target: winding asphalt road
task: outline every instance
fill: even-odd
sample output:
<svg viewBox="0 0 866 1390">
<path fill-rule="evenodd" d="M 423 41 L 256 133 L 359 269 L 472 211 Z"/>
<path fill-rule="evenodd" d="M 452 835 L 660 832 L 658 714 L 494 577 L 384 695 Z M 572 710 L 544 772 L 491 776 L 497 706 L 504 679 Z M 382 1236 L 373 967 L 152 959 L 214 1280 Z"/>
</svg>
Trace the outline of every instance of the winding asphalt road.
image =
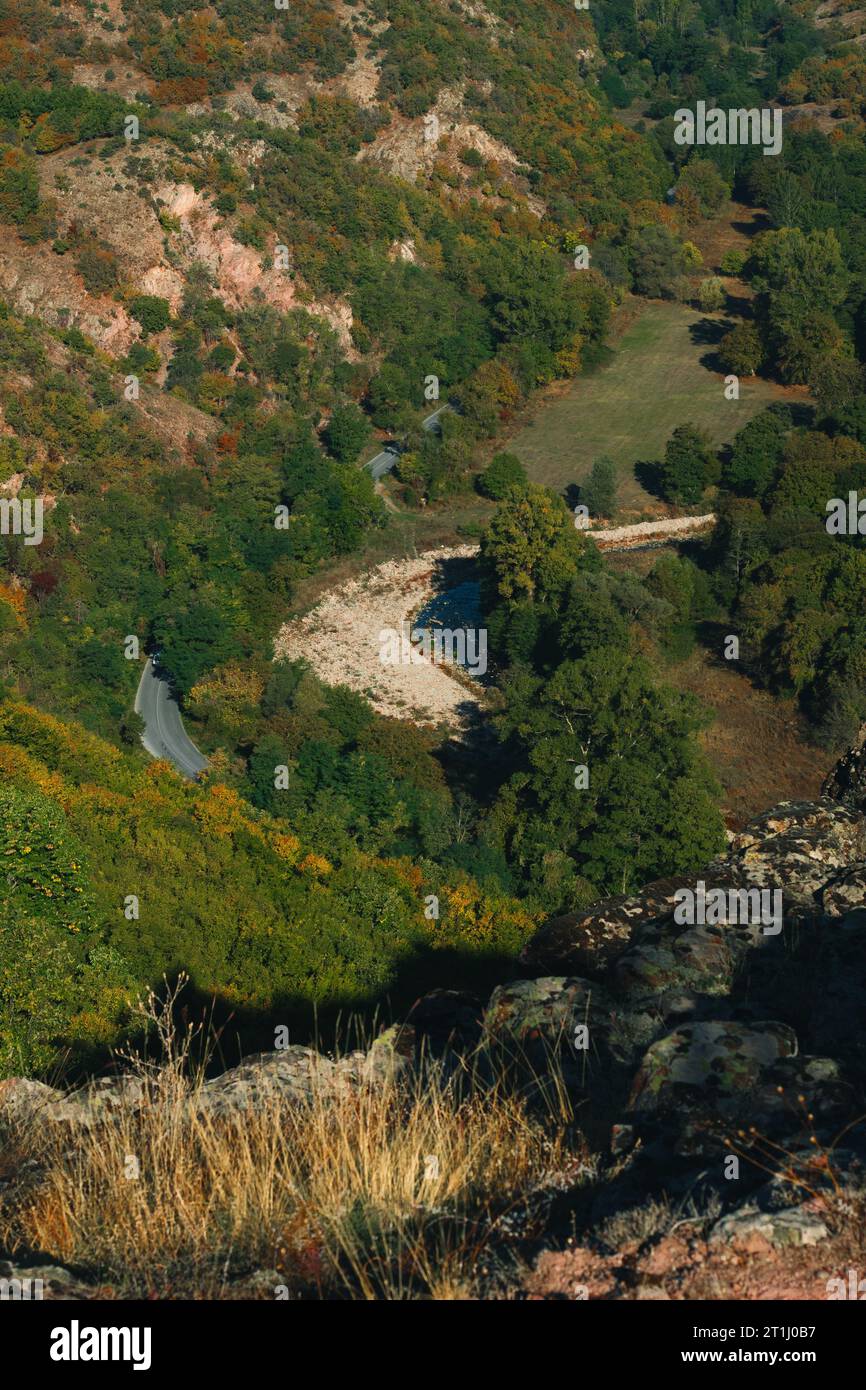
<svg viewBox="0 0 866 1390">
<path fill-rule="evenodd" d="M 149 657 L 143 669 L 135 701 L 135 710 L 146 722 L 141 738 L 142 744 L 153 757 L 166 759 L 187 778 L 193 780 L 208 766 L 208 762 L 189 738 L 184 728 L 179 707 L 171 692 L 170 683 L 155 672 L 152 661 Z M 374 480 L 379 479 L 393 467 L 401 451 L 396 444 L 391 444 L 363 466 L 369 469 Z M 439 415 L 451 408 L 447 402 L 422 421 L 422 428 L 427 431 L 437 431 Z"/>
<path fill-rule="evenodd" d="M 208 762 L 191 741 L 184 728 L 179 707 L 172 694 L 169 682 L 157 674 L 149 657 L 143 670 L 135 701 L 135 710 L 144 719 L 146 728 L 142 734 L 143 747 L 154 757 L 167 759 L 186 777 L 193 780 L 208 766 Z"/>
<path fill-rule="evenodd" d="M 391 470 L 399 457 L 400 449 L 396 444 L 389 444 L 378 454 L 362 466 L 369 470 L 374 481 L 379 479 Z M 453 408 L 446 402 L 422 422 L 422 428 L 426 431 L 438 431 L 438 417 L 445 411 Z"/>
</svg>

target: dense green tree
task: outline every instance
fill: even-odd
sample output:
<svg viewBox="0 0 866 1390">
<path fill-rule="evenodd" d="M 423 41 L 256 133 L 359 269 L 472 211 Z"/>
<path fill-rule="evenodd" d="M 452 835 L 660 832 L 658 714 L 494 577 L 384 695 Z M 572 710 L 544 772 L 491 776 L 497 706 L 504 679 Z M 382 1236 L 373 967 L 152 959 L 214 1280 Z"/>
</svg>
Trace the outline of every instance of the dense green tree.
<svg viewBox="0 0 866 1390">
<path fill-rule="evenodd" d="M 706 434 L 696 426 L 687 423 L 676 428 L 667 444 L 662 469 L 663 485 L 666 496 L 672 500 L 688 503 L 699 502 L 707 486 L 716 481 L 720 472 L 719 462 Z"/>
<path fill-rule="evenodd" d="M 494 602 L 516 603 L 527 597 L 543 604 L 562 592 L 580 570 L 597 567 L 600 563 L 597 550 L 575 527 L 573 518 L 562 499 L 540 485 L 530 484 L 522 494 L 508 498 L 499 506 L 482 539 L 481 558 L 485 583 Z"/>
<path fill-rule="evenodd" d="M 744 322 L 737 325 L 724 336 L 719 347 L 719 356 L 725 369 L 738 376 L 751 376 L 756 374 L 760 368 L 766 355 L 766 350 L 762 336 L 757 327 L 751 322 Z"/>
<path fill-rule="evenodd" d="M 693 157 L 683 169 L 677 187 L 677 191 L 688 190 L 696 199 L 702 216 L 708 218 L 718 213 L 725 199 L 730 196 L 730 187 L 726 182 L 717 165 L 712 159 Z"/>
<path fill-rule="evenodd" d="M 788 425 L 783 413 L 771 409 L 762 412 L 746 424 L 734 438 L 722 473 L 725 486 L 742 495 L 762 498 L 771 486 L 781 462 Z"/>
<path fill-rule="evenodd" d="M 353 402 L 336 407 L 324 431 L 324 438 L 330 453 L 341 463 L 353 463 L 358 457 L 370 435 L 370 425 L 363 413 Z"/>
<path fill-rule="evenodd" d="M 606 646 L 589 651 L 581 660 L 564 662 L 548 680 L 517 671 L 505 686 L 506 710 L 499 723 L 506 754 L 516 765 L 491 816 L 491 829 L 551 911 L 574 906 L 583 879 L 599 891 L 624 892 L 657 875 L 683 871 L 706 862 L 723 844 L 723 827 L 716 805 L 717 789 L 691 737 L 704 721 L 691 697 L 654 684 L 644 663 L 627 650 Z M 551 888 L 546 878 L 551 856 L 564 855 L 572 869 L 568 881 Z M 575 770 L 587 768 L 587 787 Z"/>
<path fill-rule="evenodd" d="M 506 452 L 498 452 L 478 479 L 478 487 L 482 494 L 498 502 L 514 489 L 523 490 L 527 483 L 527 474 L 521 461 L 516 455 Z"/>
<path fill-rule="evenodd" d="M 593 462 L 587 478 L 580 488 L 580 501 L 587 506 L 591 517 L 611 518 L 616 508 L 617 484 L 616 466 L 609 457 L 603 456 Z"/>
<path fill-rule="evenodd" d="M 842 303 L 848 287 L 848 278 L 838 238 L 832 228 L 804 232 L 798 228 L 785 228 L 758 236 L 752 251 L 752 285 L 759 292 L 756 310 L 771 354 L 784 380 L 794 382 L 807 382 L 816 360 L 823 355 L 843 350 L 844 339 L 833 317 L 833 310 Z"/>
</svg>

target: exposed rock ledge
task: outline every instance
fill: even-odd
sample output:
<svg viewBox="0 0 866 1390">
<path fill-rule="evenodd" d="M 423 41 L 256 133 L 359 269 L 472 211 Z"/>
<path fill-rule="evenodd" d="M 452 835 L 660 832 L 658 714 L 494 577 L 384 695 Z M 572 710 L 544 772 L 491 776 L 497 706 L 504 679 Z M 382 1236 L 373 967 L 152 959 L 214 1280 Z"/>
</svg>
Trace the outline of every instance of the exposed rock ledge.
<svg viewBox="0 0 866 1390">
<path fill-rule="evenodd" d="M 497 987 L 486 1004 L 462 992 L 439 990 L 418 1001 L 406 1020 L 383 1033 L 370 1049 L 335 1060 L 300 1046 L 257 1056 L 188 1093 L 190 1114 L 237 1120 L 269 1094 L 303 1106 L 317 1089 L 375 1086 L 453 1064 L 462 1052 L 508 1065 L 531 1103 L 545 1091 L 554 1057 L 566 1086 L 580 1105 L 581 1124 L 606 1132 L 610 1158 L 596 1185 L 600 1211 L 616 1210 L 634 1194 L 711 1192 L 720 1211 L 709 1244 L 759 1235 L 770 1243 L 812 1245 L 827 1235 L 821 1211 L 796 1199 L 796 1184 L 767 1184 L 765 1170 L 748 1168 L 752 1132 L 775 1145 L 814 1191 L 831 1152 L 835 1184 L 862 1188 L 866 1179 L 866 1142 L 861 1125 L 866 1057 L 866 753 L 861 743 L 841 760 L 816 802 L 783 803 L 753 820 L 702 873 L 657 882 L 628 897 L 613 897 L 544 924 L 522 953 L 526 976 Z M 22 1077 L 0 1083 L 0 1121 L 44 1125 L 111 1125 L 122 1111 L 153 1103 L 140 1079 L 100 1079 L 71 1094 Z M 754 888 L 782 894 L 779 930 L 768 931 L 756 920 L 678 923 L 673 912 L 676 889 L 694 888 L 701 878 L 708 890 Z M 724 1161 L 734 1150 L 744 1158 L 744 1180 L 733 1185 L 723 1180 Z M 586 1026 L 588 1047 L 574 1047 L 579 1030 Z M 835 1136 L 847 1126 L 844 1147 L 835 1146 Z"/>
</svg>

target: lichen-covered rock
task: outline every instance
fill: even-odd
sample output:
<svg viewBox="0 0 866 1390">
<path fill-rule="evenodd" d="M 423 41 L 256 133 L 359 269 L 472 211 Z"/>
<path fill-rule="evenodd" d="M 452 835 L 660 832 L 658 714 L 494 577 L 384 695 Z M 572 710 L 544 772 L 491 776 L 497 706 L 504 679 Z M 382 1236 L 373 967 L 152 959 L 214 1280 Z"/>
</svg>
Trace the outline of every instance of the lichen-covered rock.
<svg viewBox="0 0 866 1390">
<path fill-rule="evenodd" d="M 578 977 L 543 977 L 532 980 L 520 980 L 498 987 L 494 990 L 484 1014 L 484 1028 L 486 1036 L 507 1037 L 523 1043 L 542 1039 L 555 1046 L 564 1035 L 572 1034 L 576 1025 L 598 1016 L 603 992 L 599 986 Z"/>
<path fill-rule="evenodd" d="M 40 1082 L 24 1077 L 13 1077 L 0 1081 L 0 1118 L 6 1121 L 28 1121 L 42 1113 L 48 1115 L 53 1107 L 63 1103 L 64 1097 L 62 1092 Z"/>
<path fill-rule="evenodd" d="M 293 1045 L 282 1050 L 250 1056 L 238 1066 L 207 1082 L 190 1097 L 190 1106 L 200 1114 L 223 1115 L 239 1112 L 277 1099 L 291 1103 L 305 1103 L 323 1095 L 363 1085 L 379 1085 L 392 1080 L 412 1068 L 413 1034 L 405 1025 L 394 1025 L 382 1033 L 367 1051 L 358 1050 L 347 1053 L 334 1060 L 308 1047 Z"/>
<path fill-rule="evenodd" d="M 774 1246 L 813 1246 L 829 1237 L 828 1227 L 817 1212 L 805 1204 L 775 1210 L 762 1208 L 759 1200 L 752 1200 L 718 1221 L 710 1234 L 710 1243 L 737 1244 L 750 1243 L 756 1236 Z"/>
<path fill-rule="evenodd" d="M 834 875 L 866 857 L 866 820 L 848 807 L 828 800 L 817 802 L 783 802 L 751 821 L 731 842 L 724 866 L 746 886 L 782 890 L 784 908 L 812 907 L 821 889 Z"/>
<path fill-rule="evenodd" d="M 822 784 L 822 795 L 832 800 L 840 803 L 861 814 L 866 814 L 866 724 L 862 724 L 856 742 L 837 763 Z"/>
<path fill-rule="evenodd" d="M 604 971 L 628 945 L 637 926 L 670 912 L 676 891 L 684 880 L 667 878 L 649 884 L 637 894 L 612 896 L 601 899 L 585 910 L 556 917 L 545 922 L 523 949 L 520 960 L 526 967 L 546 973 L 574 973 L 594 975 Z"/>
<path fill-rule="evenodd" d="M 628 1107 L 635 1114 L 678 1112 L 693 1106 L 723 1115 L 738 1112 L 745 1095 L 756 1087 L 768 1069 L 782 1058 L 794 1056 L 797 1051 L 797 1039 L 792 1029 L 781 1023 L 769 1022 L 751 1026 L 729 1021 L 709 1021 L 687 1025 L 659 1040 L 649 1048 L 633 1081 Z"/>
<path fill-rule="evenodd" d="M 4 1281 L 2 1300 L 9 1301 L 76 1300 L 100 1294 L 100 1290 L 89 1287 L 78 1280 L 70 1271 L 59 1265 L 45 1265 L 17 1266 L 8 1261 L 0 1260 L 0 1280 Z"/>
<path fill-rule="evenodd" d="M 146 1084 L 139 1078 L 127 1075 L 114 1078 L 99 1078 L 74 1091 L 64 1092 L 26 1078 L 12 1078 L 0 1082 L 0 1117 L 18 1123 L 49 1123 L 76 1126 L 100 1123 L 123 1111 L 134 1109 L 144 1102 L 146 1095 Z"/>
<path fill-rule="evenodd" d="M 614 985 L 618 996 L 630 996 L 636 999 L 657 996 L 665 991 L 687 991 L 715 995 L 726 993 L 730 987 L 739 956 L 744 948 L 744 940 L 726 926 L 679 927 L 671 918 L 658 924 L 622 956 L 614 968 Z"/>
<path fill-rule="evenodd" d="M 546 1071 L 555 1055 L 559 1072 L 570 1085 L 583 1085 L 601 1057 L 606 1058 L 611 1019 L 609 999 L 599 985 L 576 977 L 544 977 L 534 980 L 519 980 L 494 990 L 485 1013 L 483 1041 L 487 1049 L 493 1049 L 518 1068 L 540 1075 Z"/>
<path fill-rule="evenodd" d="M 834 876 L 820 891 L 819 900 L 822 911 L 828 916 L 834 918 L 843 918 L 850 912 L 866 908 L 866 864 L 857 864 Z"/>
<path fill-rule="evenodd" d="M 241 1111 L 278 1098 L 290 1102 L 310 1101 L 316 1092 L 335 1087 L 337 1080 L 333 1061 L 308 1047 L 293 1045 L 282 1050 L 254 1055 L 244 1060 L 240 1065 L 205 1083 L 191 1102 L 197 1111 L 213 1116 Z"/>
<path fill-rule="evenodd" d="M 348 1075 L 358 1082 L 367 1082 L 391 1080 L 411 1068 L 415 1052 L 415 1032 L 413 1026 L 402 1023 L 395 1023 L 383 1030 L 374 1041 L 366 1053 L 354 1053 L 352 1063 L 347 1069 L 343 1059 L 336 1061 L 334 1070 L 337 1075 Z"/>
</svg>

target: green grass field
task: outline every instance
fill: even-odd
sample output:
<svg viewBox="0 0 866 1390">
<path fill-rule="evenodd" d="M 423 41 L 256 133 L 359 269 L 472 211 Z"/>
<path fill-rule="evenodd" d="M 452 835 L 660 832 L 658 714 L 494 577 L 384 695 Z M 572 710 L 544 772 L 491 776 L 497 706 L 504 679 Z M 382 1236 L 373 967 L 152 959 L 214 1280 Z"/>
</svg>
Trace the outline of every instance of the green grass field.
<svg viewBox="0 0 866 1390">
<path fill-rule="evenodd" d="M 549 400 L 505 447 L 519 455 L 533 480 L 560 490 L 581 482 L 598 456 L 607 454 L 617 466 L 620 478 L 619 507 L 640 510 L 658 505 L 635 478 L 635 463 L 658 460 L 674 427 L 688 421 L 706 430 L 716 446 L 729 441 L 756 412 L 786 395 L 782 388 L 765 381 L 749 378 L 741 382 L 739 401 L 725 400 L 723 376 L 703 365 L 701 359 L 715 353 L 714 337 L 735 323 L 723 314 L 707 315 L 688 305 L 652 301 L 614 345 L 615 356 L 608 366 L 574 381 L 562 396 Z"/>
</svg>

